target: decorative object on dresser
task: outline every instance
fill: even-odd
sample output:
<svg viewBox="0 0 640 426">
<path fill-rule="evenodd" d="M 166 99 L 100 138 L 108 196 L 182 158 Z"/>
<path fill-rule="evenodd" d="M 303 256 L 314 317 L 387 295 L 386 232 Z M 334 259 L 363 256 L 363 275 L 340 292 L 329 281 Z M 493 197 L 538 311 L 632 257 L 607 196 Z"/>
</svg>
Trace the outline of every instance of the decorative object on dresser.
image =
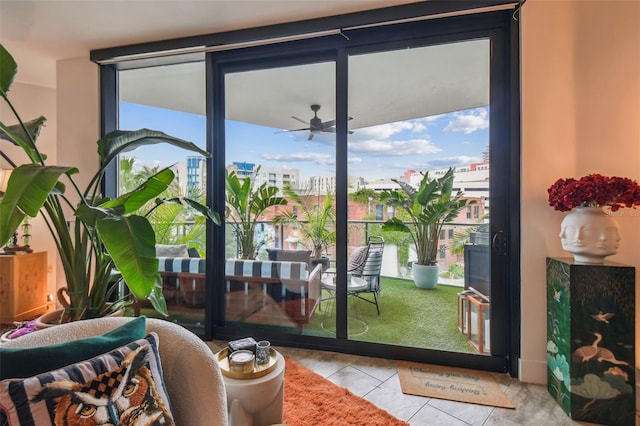
<svg viewBox="0 0 640 426">
<path fill-rule="evenodd" d="M 31 227 L 28 217 L 25 217 L 21 226 L 23 232 L 22 237 L 23 245 L 18 245 L 18 232 L 15 232 L 13 236 L 9 241 L 9 243 L 0 249 L 0 254 L 8 254 L 8 255 L 20 253 L 32 253 L 33 251 L 29 244 L 31 237 L 30 231 Z"/>
<path fill-rule="evenodd" d="M 47 252 L 36 252 L 32 253 L 0 256 L 0 323 L 8 323 L 30 319 L 47 311 L 48 307 L 47 260 Z"/>
<path fill-rule="evenodd" d="M 547 191 L 549 204 L 556 210 L 564 212 L 575 209 L 575 211 L 566 215 L 561 224 L 560 236 L 563 249 L 572 254 L 576 262 L 595 264 L 602 264 L 606 257 L 617 253 L 620 238 L 617 224 L 613 217 L 620 208 L 633 208 L 640 205 L 640 185 L 635 181 L 627 178 L 603 176 L 599 174 L 590 174 L 577 179 L 570 178 L 557 180 Z"/>
<path fill-rule="evenodd" d="M 609 425 L 634 425 L 636 414 L 635 343 L 635 268 L 610 262 L 596 265 L 578 263 L 570 259 L 546 258 L 547 295 L 547 343 L 546 347 L 548 363 L 547 373 L 548 391 L 567 414 L 574 420 Z"/>
</svg>

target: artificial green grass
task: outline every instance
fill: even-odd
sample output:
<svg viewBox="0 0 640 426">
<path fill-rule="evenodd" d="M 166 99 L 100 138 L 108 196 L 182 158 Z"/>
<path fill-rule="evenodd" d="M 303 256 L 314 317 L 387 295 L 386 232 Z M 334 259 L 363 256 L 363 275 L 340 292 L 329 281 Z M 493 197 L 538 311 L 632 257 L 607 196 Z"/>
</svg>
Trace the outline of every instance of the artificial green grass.
<svg viewBox="0 0 640 426">
<path fill-rule="evenodd" d="M 417 288 L 412 281 L 398 279 L 382 278 L 382 292 L 379 300 L 380 314 L 379 316 L 374 305 L 352 297 L 349 298 L 349 312 L 348 333 L 350 339 L 378 343 L 465 353 L 475 353 L 464 335 L 457 329 L 457 295 L 463 288 L 441 285 L 431 290 Z M 335 336 L 335 310 L 330 302 L 324 301 L 320 310 L 316 309 L 310 321 L 304 328 L 304 334 L 331 337 Z M 184 325 L 202 326 L 204 322 L 204 310 L 198 310 L 183 312 L 170 308 L 167 320 Z M 142 309 L 141 313 L 151 317 L 160 317 L 153 309 Z M 372 299 L 372 294 L 364 294 L 365 298 Z M 298 329 L 290 329 L 295 333 Z"/>
<path fill-rule="evenodd" d="M 383 278 L 381 295 L 379 299 L 380 315 L 376 312 L 375 305 L 350 297 L 349 306 L 349 338 L 353 340 L 466 353 L 474 353 L 466 337 L 457 329 L 457 294 L 463 290 L 459 287 L 439 285 L 434 289 L 429 290 L 417 288 L 412 281 Z M 331 307 L 325 302 L 322 306 L 322 310 L 316 310 L 310 322 L 305 328 L 305 334 L 332 336 L 335 330 L 335 313 L 331 311 Z M 367 329 L 364 333 L 361 321 L 353 320 L 355 316 L 366 323 Z M 363 297 L 373 298 L 369 293 Z"/>
</svg>

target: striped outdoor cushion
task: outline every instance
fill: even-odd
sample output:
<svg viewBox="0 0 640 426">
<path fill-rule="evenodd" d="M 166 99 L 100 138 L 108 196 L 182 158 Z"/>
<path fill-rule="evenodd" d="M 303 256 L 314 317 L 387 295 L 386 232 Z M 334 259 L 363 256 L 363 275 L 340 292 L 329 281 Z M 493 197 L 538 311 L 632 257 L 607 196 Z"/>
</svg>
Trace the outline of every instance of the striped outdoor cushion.
<svg viewBox="0 0 640 426">
<path fill-rule="evenodd" d="M 235 260 L 231 259 L 226 261 L 225 271 L 225 275 L 230 276 L 259 277 L 277 279 L 307 280 L 309 276 L 308 264 L 301 262 L 276 261 L 240 260 Z"/>
<path fill-rule="evenodd" d="M 178 272 L 200 274 L 204 274 L 206 271 L 206 259 L 202 258 L 192 258 L 186 257 L 182 258 L 168 257 L 159 257 L 159 272 Z"/>
</svg>

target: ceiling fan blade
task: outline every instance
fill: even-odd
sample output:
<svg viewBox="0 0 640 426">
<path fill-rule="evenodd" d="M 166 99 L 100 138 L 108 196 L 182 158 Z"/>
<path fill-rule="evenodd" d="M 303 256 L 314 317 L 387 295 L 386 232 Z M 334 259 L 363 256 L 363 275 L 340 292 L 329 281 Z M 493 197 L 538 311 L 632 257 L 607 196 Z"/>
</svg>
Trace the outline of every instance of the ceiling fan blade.
<svg viewBox="0 0 640 426">
<path fill-rule="evenodd" d="M 308 120 L 304 120 L 300 118 L 294 116 L 290 117 L 304 124 L 309 124 L 309 121 Z"/>
<path fill-rule="evenodd" d="M 314 133 L 310 132 L 307 140 L 309 141 L 313 139 L 314 135 Z"/>
<path fill-rule="evenodd" d="M 322 122 L 321 126 L 323 131 L 327 128 L 331 127 L 335 127 L 336 122 L 335 118 L 334 120 L 326 121 L 327 122 Z M 348 120 L 353 120 L 353 117 L 348 117 Z M 335 130 L 334 131 L 335 133 Z"/>
<path fill-rule="evenodd" d="M 286 129 L 279 131 L 273 132 L 276 133 L 292 132 L 301 131 L 308 131 L 311 129 L 307 127 L 308 128 L 290 129 Z"/>
</svg>

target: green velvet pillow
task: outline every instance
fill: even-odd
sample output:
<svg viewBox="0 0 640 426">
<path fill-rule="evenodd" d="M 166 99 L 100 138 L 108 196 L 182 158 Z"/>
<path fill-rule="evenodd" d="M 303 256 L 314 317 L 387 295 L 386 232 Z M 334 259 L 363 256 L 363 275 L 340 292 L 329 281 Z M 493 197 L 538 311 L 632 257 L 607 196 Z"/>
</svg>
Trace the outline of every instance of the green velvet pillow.
<svg viewBox="0 0 640 426">
<path fill-rule="evenodd" d="M 84 360 L 89 359 L 110 351 L 139 339 L 144 338 L 146 334 L 146 317 L 142 316 L 129 321 L 123 325 L 102 335 L 61 343 L 46 346 L 30 348 L 3 348 L 0 344 L 0 379 L 30 377 L 48 371 L 60 368 Z"/>
</svg>

